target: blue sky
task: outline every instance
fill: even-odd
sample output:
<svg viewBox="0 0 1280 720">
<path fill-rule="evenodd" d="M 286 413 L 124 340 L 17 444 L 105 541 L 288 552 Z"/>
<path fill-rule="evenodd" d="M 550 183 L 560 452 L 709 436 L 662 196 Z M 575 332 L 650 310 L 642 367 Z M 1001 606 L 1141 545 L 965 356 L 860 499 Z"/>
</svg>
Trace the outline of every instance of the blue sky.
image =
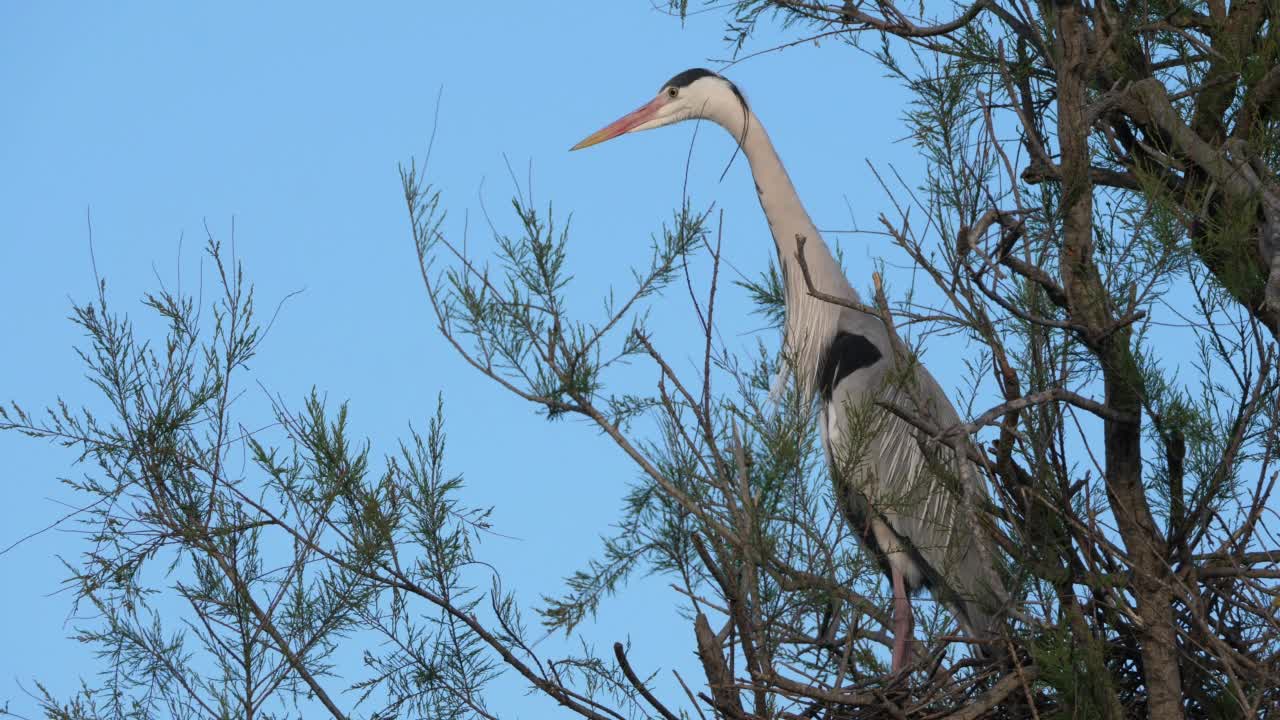
<svg viewBox="0 0 1280 720">
<path fill-rule="evenodd" d="M 198 283 L 205 228 L 234 245 L 266 308 L 293 292 L 253 368 L 253 380 L 295 402 L 314 385 L 335 400 L 351 399 L 355 430 L 385 449 L 412 422 L 422 425 L 442 392 L 448 415 L 451 467 L 467 476 L 471 503 L 496 506 L 497 529 L 515 539 L 488 541 L 482 551 L 528 603 L 559 588 L 559 580 L 592 556 L 635 472 L 608 440 L 578 423 L 550 423 L 463 364 L 434 332 L 414 256 L 395 167 L 426 149 L 438 89 L 444 91 L 430 177 L 443 192 L 455 234 L 467 216 L 478 249 L 489 241 L 478 229 L 482 202 L 499 225 L 510 228 L 508 159 L 522 180 L 531 165 L 536 202 L 574 213 L 570 260 L 581 298 L 593 298 L 630 278 L 626 265 L 644 262 L 649 238 L 678 202 L 693 125 L 625 138 L 578 154 L 565 151 L 581 137 L 648 99 L 671 74 L 728 56 L 719 12 L 694 15 L 683 24 L 641 0 L 590 2 L 385 3 L 353 5 L 331 3 L 111 4 L 6 3 L 0 28 L 0 284 L 0 398 L 38 407 L 59 395 L 78 402 L 90 393 L 73 346 L 80 339 L 67 317 L 72 299 L 86 300 L 93 290 L 87 217 L 91 217 L 97 266 L 117 307 L 140 315 L 139 296 L 158 282 Z M 910 176 L 919 169 L 900 122 L 906 96 L 868 58 L 846 47 L 805 45 L 749 60 L 725 72 L 744 89 L 768 129 L 820 229 L 868 225 L 889 205 L 864 163 L 895 163 Z M 72 560 L 81 548 L 76 535 L 52 530 L 0 555 L 6 587 L 0 601 L 0 701 L 29 716 L 35 707 L 18 685 L 68 691 L 96 665 L 87 649 L 66 638 L 74 624 L 58 555 Z M 762 270 L 773 249 L 742 159 L 719 181 L 733 144 L 719 129 L 703 127 L 694 150 L 689 185 L 695 203 L 725 210 L 725 246 L 732 265 L 750 276 Z M 5 502 L 0 503 L 0 548 L 50 524 L 76 500 L 56 480 L 78 473 L 67 450 L 0 433 Z M 692 634 L 668 609 L 678 597 L 651 579 L 606 608 L 589 634 L 602 647 L 631 633 L 642 668 L 689 662 Z M 844 246 L 855 284 L 865 288 L 880 241 L 857 236 Z M 730 337 L 749 347 L 761 322 L 737 303 L 724 310 Z M 656 335 L 675 349 L 690 330 L 678 310 L 657 314 Z M 505 689 L 499 706 L 537 716 L 536 707 L 514 687 Z M 265 401 L 255 388 L 242 401 L 245 417 L 264 417 Z M 752 50 L 794 37 L 764 33 Z"/>
</svg>

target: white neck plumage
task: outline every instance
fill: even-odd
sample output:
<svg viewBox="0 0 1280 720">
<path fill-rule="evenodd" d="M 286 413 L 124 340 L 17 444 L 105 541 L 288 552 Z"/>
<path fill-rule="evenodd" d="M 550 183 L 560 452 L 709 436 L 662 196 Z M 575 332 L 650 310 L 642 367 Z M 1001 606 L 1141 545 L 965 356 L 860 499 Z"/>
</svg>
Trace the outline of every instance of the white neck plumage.
<svg viewBox="0 0 1280 720">
<path fill-rule="evenodd" d="M 857 303 L 858 297 L 807 213 L 765 130 L 753 112 L 739 108 L 736 112 L 717 113 L 715 120 L 737 139 L 750 165 L 760 202 L 775 242 L 785 282 L 786 304 L 785 350 L 803 398 L 813 398 L 817 389 L 817 373 L 822 353 L 835 335 L 844 308 L 815 298 L 809 294 L 797 257 L 797 235 L 805 238 L 803 257 L 815 290 Z"/>
</svg>

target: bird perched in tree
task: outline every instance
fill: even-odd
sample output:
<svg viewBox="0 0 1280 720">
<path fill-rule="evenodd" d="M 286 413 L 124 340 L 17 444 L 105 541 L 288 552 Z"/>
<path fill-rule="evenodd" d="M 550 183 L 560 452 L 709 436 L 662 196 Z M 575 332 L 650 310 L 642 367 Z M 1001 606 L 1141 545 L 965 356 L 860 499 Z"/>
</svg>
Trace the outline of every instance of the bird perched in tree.
<svg viewBox="0 0 1280 720">
<path fill-rule="evenodd" d="M 894 353 L 888 329 L 877 314 L 861 310 L 857 295 L 809 217 L 767 133 L 738 88 L 726 78 L 706 69 L 689 69 L 669 79 L 652 100 L 576 144 L 575 151 L 619 136 L 696 118 L 718 123 L 736 139 L 749 163 L 760 202 L 775 242 L 785 286 L 785 355 L 804 399 L 816 398 L 820 405 L 822 439 L 840 508 L 856 534 L 887 575 L 892 586 L 894 635 L 892 666 L 895 673 L 906 666 L 913 629 L 910 595 L 925 587 L 952 612 L 962 629 L 976 639 L 991 637 L 1007 594 L 993 565 L 993 553 L 977 508 L 988 496 L 974 464 L 940 441 L 920 437 L 912 426 L 877 403 L 889 402 L 920 413 L 936 428 L 947 429 L 959 423 L 959 416 L 936 380 L 922 365 Z M 815 291 L 844 301 L 837 304 L 810 294 L 798 258 L 800 246 Z"/>
</svg>

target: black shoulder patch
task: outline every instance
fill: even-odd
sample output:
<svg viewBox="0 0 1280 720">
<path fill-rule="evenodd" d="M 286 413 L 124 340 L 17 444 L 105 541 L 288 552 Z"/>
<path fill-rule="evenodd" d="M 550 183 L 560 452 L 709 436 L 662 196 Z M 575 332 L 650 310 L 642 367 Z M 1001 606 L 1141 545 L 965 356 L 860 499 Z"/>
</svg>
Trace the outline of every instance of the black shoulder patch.
<svg viewBox="0 0 1280 720">
<path fill-rule="evenodd" d="M 819 391 L 823 401 L 830 401 L 834 390 L 841 380 L 855 371 L 872 366 L 881 359 L 882 355 L 878 348 L 870 341 L 865 336 L 841 331 L 834 338 L 824 354 L 818 368 Z"/>
</svg>

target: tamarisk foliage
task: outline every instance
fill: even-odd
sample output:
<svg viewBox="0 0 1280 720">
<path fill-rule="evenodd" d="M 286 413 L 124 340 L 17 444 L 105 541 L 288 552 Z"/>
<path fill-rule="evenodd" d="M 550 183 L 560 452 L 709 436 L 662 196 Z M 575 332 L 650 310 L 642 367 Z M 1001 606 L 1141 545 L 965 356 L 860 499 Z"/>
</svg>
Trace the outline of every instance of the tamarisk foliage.
<svg viewBox="0 0 1280 720">
<path fill-rule="evenodd" d="M 569 714 L 589 718 L 1252 718 L 1280 714 L 1280 544 L 1276 500 L 1280 383 L 1280 34 L 1274 2 L 1209 0 L 991 0 L 913 8 L 892 3 L 735 0 L 704 7 L 672 1 L 671 12 L 723 12 L 731 46 L 745 52 L 762 23 L 857 47 L 913 92 L 904 123 L 929 169 L 917 184 L 879 167 L 886 209 L 876 229 L 920 281 L 905 295 L 871 274 L 875 310 L 936 369 L 930 343 L 962 339 L 965 386 L 954 391 L 966 422 L 941 428 L 906 408 L 893 409 L 918 430 L 917 441 L 961 447 L 982 469 L 993 499 L 973 525 L 994 538 L 1013 601 L 1003 651 L 984 661 L 969 651 L 944 610 L 923 603 L 910 673 L 887 677 L 889 595 L 835 508 L 810 400 L 773 381 L 788 362 L 768 345 L 743 353 L 717 333 L 730 281 L 723 275 L 718 218 L 686 203 L 652 239 L 650 262 L 597 305 L 571 301 L 574 262 L 562 218 L 517 197 L 508 223 L 497 222 L 491 257 L 449 234 L 440 183 L 410 164 L 401 174 L 430 316 L 441 338 L 472 367 L 550 419 L 578 419 L 620 449 L 637 470 L 612 534 L 556 596 L 526 605 L 480 560 L 476 539 L 489 530 L 488 512 L 459 504 L 460 479 L 444 470 L 443 411 L 382 456 L 347 434 L 347 410 L 311 396 L 294 412 L 278 397 L 270 419 L 233 417 L 247 362 L 263 341 L 247 282 L 210 241 L 222 292 L 208 308 L 163 291 L 145 302 L 167 325 L 163 339 L 149 343 L 99 295 L 73 314 L 89 340 L 82 357 L 109 410 L 89 413 L 60 400 L 43 416 L 7 406 L 0 427 L 66 444 L 91 471 L 72 485 L 85 499 L 86 551 L 68 566 L 76 598 L 96 611 L 77 637 L 99 650 L 105 672 L 71 698 L 43 697 L 51 718 L 328 716 L 495 718 L 485 690 L 504 671 Z M 673 588 L 672 607 L 689 621 L 681 642 L 698 673 L 633 667 L 622 639 L 593 637 L 592 615 L 636 575 L 655 573 Z M 700 330 L 697 355 L 647 321 L 654 304 L 684 304 Z M 782 293 L 774 268 L 741 285 L 766 320 L 778 325 Z M 536 642 L 547 629 L 584 635 L 581 653 L 549 658 Z M 335 677 L 338 652 L 360 650 L 364 677 Z M 855 71 L 836 92 L 859 92 Z"/>
</svg>

